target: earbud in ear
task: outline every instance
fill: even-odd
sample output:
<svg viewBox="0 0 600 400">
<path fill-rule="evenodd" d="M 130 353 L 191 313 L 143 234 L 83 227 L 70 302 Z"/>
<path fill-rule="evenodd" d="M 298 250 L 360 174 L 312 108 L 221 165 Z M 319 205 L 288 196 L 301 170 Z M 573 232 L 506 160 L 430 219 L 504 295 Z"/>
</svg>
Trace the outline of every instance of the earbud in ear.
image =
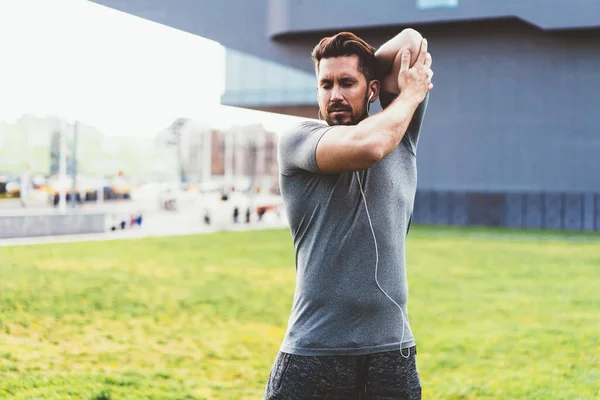
<svg viewBox="0 0 600 400">
<path fill-rule="evenodd" d="M 368 101 L 370 101 L 374 93 L 372 91 L 371 94 L 369 96 Z"/>
</svg>

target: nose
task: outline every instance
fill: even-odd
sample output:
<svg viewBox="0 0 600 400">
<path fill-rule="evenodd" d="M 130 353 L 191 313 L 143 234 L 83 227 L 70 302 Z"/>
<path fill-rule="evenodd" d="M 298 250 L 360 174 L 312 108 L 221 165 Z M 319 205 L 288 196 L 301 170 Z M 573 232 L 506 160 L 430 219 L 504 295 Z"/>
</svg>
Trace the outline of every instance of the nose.
<svg viewBox="0 0 600 400">
<path fill-rule="evenodd" d="M 339 86 L 335 85 L 332 89 L 331 92 L 331 96 L 330 100 L 332 103 L 339 102 L 343 100 L 343 97 L 340 90 Z"/>
</svg>

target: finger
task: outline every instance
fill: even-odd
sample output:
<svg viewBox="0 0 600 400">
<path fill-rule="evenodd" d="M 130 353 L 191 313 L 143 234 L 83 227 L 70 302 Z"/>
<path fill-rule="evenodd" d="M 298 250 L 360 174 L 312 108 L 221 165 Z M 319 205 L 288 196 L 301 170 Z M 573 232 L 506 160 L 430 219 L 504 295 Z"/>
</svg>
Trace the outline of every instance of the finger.
<svg viewBox="0 0 600 400">
<path fill-rule="evenodd" d="M 401 61 L 401 66 L 400 70 L 401 72 L 405 72 L 409 70 L 410 66 L 410 59 L 411 61 L 410 51 L 408 50 L 404 50 L 402 54 Z"/>
<path fill-rule="evenodd" d="M 425 65 L 426 68 L 430 68 L 432 64 L 432 57 L 430 53 L 427 53 L 424 65 Z"/>
<path fill-rule="evenodd" d="M 419 55 L 416 63 L 414 64 L 420 65 L 424 65 L 428 52 L 428 44 L 427 39 L 423 38 L 421 46 L 420 54 Z"/>
</svg>

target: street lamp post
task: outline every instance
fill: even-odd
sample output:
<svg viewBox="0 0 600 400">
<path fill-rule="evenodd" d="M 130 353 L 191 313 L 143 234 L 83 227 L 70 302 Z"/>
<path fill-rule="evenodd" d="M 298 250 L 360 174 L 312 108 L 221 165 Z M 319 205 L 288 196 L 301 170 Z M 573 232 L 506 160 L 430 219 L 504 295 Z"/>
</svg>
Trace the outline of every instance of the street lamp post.
<svg viewBox="0 0 600 400">
<path fill-rule="evenodd" d="M 252 215 L 254 209 L 255 195 L 254 184 L 255 186 L 257 167 L 257 146 L 255 142 L 251 139 L 248 145 L 248 171 L 250 180 L 249 189 L 249 206 Z"/>
<path fill-rule="evenodd" d="M 77 204 L 77 158 L 78 136 L 78 123 L 79 122 L 75 121 L 74 126 L 74 134 L 72 146 L 72 177 L 71 200 L 71 205 L 74 209 Z"/>
<path fill-rule="evenodd" d="M 59 210 L 60 214 L 66 214 L 66 198 L 67 154 L 67 135 L 65 127 L 65 123 L 61 123 L 60 129 L 59 144 Z"/>
</svg>

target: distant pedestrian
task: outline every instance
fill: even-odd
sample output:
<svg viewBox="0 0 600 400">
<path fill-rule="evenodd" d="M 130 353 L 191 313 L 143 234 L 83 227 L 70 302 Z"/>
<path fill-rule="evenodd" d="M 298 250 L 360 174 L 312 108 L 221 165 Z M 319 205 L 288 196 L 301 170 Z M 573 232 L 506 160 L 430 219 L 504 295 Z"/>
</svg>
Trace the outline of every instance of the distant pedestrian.
<svg viewBox="0 0 600 400">
<path fill-rule="evenodd" d="M 262 221 L 263 217 L 266 212 L 266 208 L 264 207 L 259 207 L 257 211 L 258 220 L 261 221 Z"/>
</svg>

